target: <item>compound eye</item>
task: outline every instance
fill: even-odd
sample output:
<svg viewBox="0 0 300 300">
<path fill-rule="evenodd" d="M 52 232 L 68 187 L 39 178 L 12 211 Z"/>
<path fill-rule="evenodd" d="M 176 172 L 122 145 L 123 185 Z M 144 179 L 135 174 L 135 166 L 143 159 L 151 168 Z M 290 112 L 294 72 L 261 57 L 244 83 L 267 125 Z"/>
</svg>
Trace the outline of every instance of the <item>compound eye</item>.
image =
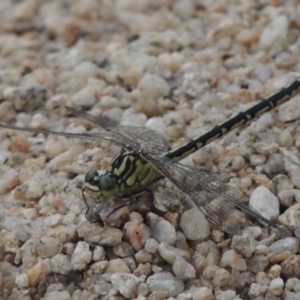
<svg viewBox="0 0 300 300">
<path fill-rule="evenodd" d="M 85 182 L 92 183 L 94 183 L 95 180 L 98 175 L 97 170 L 90 170 L 90 171 L 86 173 L 85 178 Z"/>
<path fill-rule="evenodd" d="M 107 175 L 102 175 L 104 176 L 101 176 L 99 180 L 100 188 L 102 190 L 104 190 L 109 191 L 114 189 L 116 185 L 114 181 L 111 177 Z"/>
</svg>

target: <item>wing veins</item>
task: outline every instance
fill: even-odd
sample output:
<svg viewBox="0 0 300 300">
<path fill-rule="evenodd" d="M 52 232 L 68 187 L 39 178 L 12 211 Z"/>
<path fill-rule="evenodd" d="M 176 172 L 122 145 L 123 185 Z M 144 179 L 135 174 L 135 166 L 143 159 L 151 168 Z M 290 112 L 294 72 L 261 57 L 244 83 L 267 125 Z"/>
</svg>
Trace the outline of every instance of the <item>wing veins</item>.
<svg viewBox="0 0 300 300">
<path fill-rule="evenodd" d="M 229 206 L 229 202 L 233 204 L 254 217 L 259 220 L 262 221 L 288 235 L 290 235 L 290 233 L 280 227 L 273 222 L 265 218 L 256 211 L 250 208 L 246 205 L 247 201 L 237 196 L 237 191 L 233 191 L 228 185 L 217 181 L 212 181 L 211 177 L 198 169 L 183 165 L 173 161 L 166 157 L 160 156 L 155 157 L 147 153 L 142 156 L 148 161 L 164 176 L 179 188 L 204 214 L 215 225 L 225 231 L 232 234 L 236 234 L 240 232 L 240 226 L 232 210 Z"/>
</svg>

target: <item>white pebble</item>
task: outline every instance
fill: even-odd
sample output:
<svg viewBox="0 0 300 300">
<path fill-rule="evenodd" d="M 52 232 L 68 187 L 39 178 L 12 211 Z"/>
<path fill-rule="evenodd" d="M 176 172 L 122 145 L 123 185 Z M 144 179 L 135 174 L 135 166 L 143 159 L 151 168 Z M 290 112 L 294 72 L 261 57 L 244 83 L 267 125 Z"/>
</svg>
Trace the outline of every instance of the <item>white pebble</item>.
<svg viewBox="0 0 300 300">
<path fill-rule="evenodd" d="M 158 247 L 159 253 L 163 259 L 169 263 L 169 264 L 173 264 L 177 257 L 182 257 L 188 260 L 190 259 L 190 255 L 189 251 L 181 249 L 176 248 L 167 244 L 167 243 L 162 242 Z"/>
<path fill-rule="evenodd" d="M 263 165 L 266 161 L 266 157 L 262 155 L 256 154 L 254 154 L 250 156 L 249 159 L 252 166 L 258 166 Z"/>
<path fill-rule="evenodd" d="M 273 125 L 274 121 L 273 117 L 271 113 L 266 113 L 264 114 L 258 118 L 258 120 L 252 122 L 249 126 L 249 131 L 254 134 L 259 134 L 265 130 L 267 128 Z"/>
<path fill-rule="evenodd" d="M 90 269 L 94 271 L 92 272 L 95 274 L 103 274 L 107 268 L 109 264 L 109 262 L 107 261 L 98 261 L 96 262 L 91 265 L 90 264 Z"/>
<path fill-rule="evenodd" d="M 247 269 L 246 261 L 242 258 L 242 256 L 233 250 L 232 249 L 227 251 L 223 254 L 222 259 L 221 261 L 223 266 L 229 266 L 233 269 L 235 269 L 241 271 L 246 271 Z"/>
<path fill-rule="evenodd" d="M 35 208 L 28 208 L 23 210 L 22 209 L 22 214 L 24 218 L 29 219 L 35 219 L 38 215 L 38 214 Z M 0 193 L 1 195 L 1 191 Z"/>
<path fill-rule="evenodd" d="M 170 91 L 170 88 L 167 82 L 161 77 L 157 75 L 151 74 L 145 74 L 142 78 L 138 84 L 138 88 L 142 94 L 145 98 L 146 99 L 152 99 L 156 100 L 160 98 L 168 95 Z"/>
<path fill-rule="evenodd" d="M 83 270 L 86 266 L 91 260 L 92 256 L 92 253 L 89 248 L 89 244 L 83 241 L 80 241 L 75 248 L 74 252 L 73 252 L 71 260 L 72 266 L 74 270 Z"/>
<path fill-rule="evenodd" d="M 152 221 L 150 225 L 151 229 L 151 232 L 154 239 L 160 242 L 165 242 L 171 245 L 175 244 L 176 238 L 176 233 L 175 229 L 169 222 L 164 219 L 160 217 L 153 219 L 153 223 Z M 149 213 L 147 217 L 149 220 Z"/>
<path fill-rule="evenodd" d="M 296 254 L 298 250 L 299 246 L 299 240 L 296 238 L 290 237 L 289 237 L 275 241 L 272 245 L 269 246 L 270 251 L 275 254 L 277 254 L 281 253 L 285 251 L 289 251 L 293 254 Z"/>
<path fill-rule="evenodd" d="M 50 259 L 50 264 L 52 272 L 57 273 L 64 275 L 66 275 L 72 270 L 72 266 L 67 255 L 59 254 L 57 254 Z"/>
<path fill-rule="evenodd" d="M 20 289 L 24 289 L 28 287 L 29 285 L 29 280 L 27 274 L 24 273 L 22 274 L 17 275 L 15 279 L 15 283 L 18 287 Z"/>
<path fill-rule="evenodd" d="M 65 243 L 63 246 L 63 250 L 62 248 L 63 253 L 64 253 L 70 256 L 73 254 L 75 247 L 74 243 L 70 242 Z"/>
<path fill-rule="evenodd" d="M 289 229 L 292 230 L 294 230 L 300 226 L 300 203 L 298 203 L 288 208 L 283 214 L 279 216 L 279 221 Z"/>
<path fill-rule="evenodd" d="M 135 252 L 134 256 L 137 263 L 152 263 L 152 255 L 144 249 L 139 250 L 136 254 Z"/>
<path fill-rule="evenodd" d="M 91 77 L 96 77 L 97 71 L 97 66 L 91 62 L 90 61 L 86 61 L 81 63 L 75 67 L 74 72 L 83 77 L 86 79 L 90 78 Z"/>
<path fill-rule="evenodd" d="M 40 198 L 43 194 L 44 193 L 43 186 L 42 182 L 36 178 L 33 179 L 28 181 L 27 184 L 26 197 L 29 198 Z"/>
<path fill-rule="evenodd" d="M 9 252 L 16 253 L 19 249 L 19 240 L 17 236 L 17 233 L 4 229 L 0 231 L 0 235 L 1 245 L 4 249 L 5 252 Z"/>
<path fill-rule="evenodd" d="M 101 261 L 105 260 L 106 253 L 103 247 L 99 246 L 96 246 L 93 252 L 93 257 L 91 258 L 95 261 Z"/>
<path fill-rule="evenodd" d="M 268 276 L 272 279 L 276 279 L 274 278 L 280 277 L 282 271 L 282 267 L 280 265 L 276 264 L 274 265 L 270 268 L 270 269 L 268 273 Z"/>
<path fill-rule="evenodd" d="M 103 108 L 104 109 L 108 109 L 115 108 L 120 106 L 120 102 L 117 98 L 109 96 L 102 96 L 99 103 L 99 107 Z"/>
<path fill-rule="evenodd" d="M 150 252 L 148 253 L 153 253 L 153 254 L 157 252 L 159 245 L 159 244 L 155 239 L 151 238 L 148 238 L 146 242 L 144 247 L 146 251 Z"/>
<path fill-rule="evenodd" d="M 50 292 L 45 294 L 45 297 L 44 295 L 43 300 L 71 300 L 72 298 L 68 291 L 52 291 Z"/>
<path fill-rule="evenodd" d="M 265 285 L 263 285 L 256 283 L 252 283 L 249 290 L 249 296 L 254 298 L 255 297 L 262 296 L 267 292 L 269 287 Z"/>
<path fill-rule="evenodd" d="M 274 279 L 270 282 L 269 293 L 270 293 L 276 296 L 280 296 L 283 292 L 284 282 L 282 278 L 278 277 Z"/>
<path fill-rule="evenodd" d="M 158 272 L 148 277 L 146 282 L 149 286 L 149 291 L 152 292 L 160 292 L 158 291 L 166 292 L 166 297 L 175 297 L 179 294 L 184 290 L 184 285 L 183 281 L 176 278 L 170 273 L 168 272 Z"/>
<path fill-rule="evenodd" d="M 188 240 L 197 240 L 202 241 L 210 235 L 210 226 L 204 215 L 200 212 L 198 208 L 193 208 L 183 212 L 179 223 L 180 227 L 186 236 Z"/>
<path fill-rule="evenodd" d="M 275 43 L 276 45 L 276 50 L 278 50 L 274 53 L 275 54 L 283 49 L 287 42 L 288 32 L 289 20 L 288 20 L 286 15 L 282 14 L 278 16 L 270 23 L 264 28 L 260 36 L 259 43 L 260 47 L 263 49 L 269 50 L 271 47 L 273 50 Z"/>
<path fill-rule="evenodd" d="M 264 272 L 260 271 L 262 272 L 259 272 L 256 274 L 255 281 L 260 284 L 265 285 L 269 285 L 271 281 L 271 280 L 268 275 Z"/>
<path fill-rule="evenodd" d="M 140 283 L 139 284 L 137 292 L 138 298 L 139 299 L 144 300 L 144 299 L 146 300 L 147 298 L 141 298 L 141 296 L 142 296 L 146 297 L 149 292 L 149 289 L 147 284 L 142 282 Z"/>
<path fill-rule="evenodd" d="M 288 102 L 283 105 L 279 107 L 278 112 L 278 116 L 281 122 L 289 122 L 298 119 L 300 115 L 300 111 L 297 105 L 296 106 L 294 101 L 290 101 L 292 102 Z"/>
<path fill-rule="evenodd" d="M 77 204 L 72 204 L 70 207 L 70 212 L 76 215 L 79 215 L 82 211 L 79 205 Z"/>
<path fill-rule="evenodd" d="M 176 277 L 183 280 L 191 279 L 195 278 L 196 274 L 195 268 L 183 258 L 181 256 L 177 256 L 174 262 L 173 267 L 173 271 Z"/>
<path fill-rule="evenodd" d="M 73 105 L 81 107 L 92 107 L 95 103 L 96 99 L 95 94 L 96 92 L 94 88 L 90 86 L 88 86 L 78 92 L 72 96 L 71 95 L 71 100 L 73 104 Z"/>
<path fill-rule="evenodd" d="M 279 215 L 279 202 L 278 198 L 271 193 L 266 187 L 262 186 L 260 186 L 255 189 L 252 194 L 249 201 L 249 205 L 263 216 L 268 219 L 270 220 L 277 219 Z"/>
<path fill-rule="evenodd" d="M 217 295 L 216 300 L 241 300 L 241 298 L 237 296 L 235 291 L 231 290 L 227 290 Z"/>
<path fill-rule="evenodd" d="M 289 278 L 286 283 L 286 288 L 290 290 L 300 291 L 300 280 L 297 278 Z"/>
<path fill-rule="evenodd" d="M 70 147 L 70 142 L 64 137 L 49 137 L 46 142 L 45 145 L 45 151 L 47 158 L 52 159 L 65 151 Z"/>
<path fill-rule="evenodd" d="M 256 151 L 260 154 L 266 156 L 270 155 L 276 152 L 277 152 L 279 147 L 277 143 L 272 143 L 260 142 L 256 142 L 258 143 L 254 143 L 253 145 Z"/>
<path fill-rule="evenodd" d="M 228 172 L 241 170 L 244 166 L 245 165 L 245 161 L 243 157 L 241 156 L 236 155 L 234 156 L 226 156 L 222 157 L 219 164 L 218 165 L 219 170 L 222 172 Z"/>
<path fill-rule="evenodd" d="M 129 268 L 122 259 L 111 259 L 109 262 L 109 264 L 105 272 L 108 273 L 130 273 L 130 269 Z"/>
<path fill-rule="evenodd" d="M 43 115 L 39 113 L 38 113 L 34 115 L 31 121 L 30 126 L 31 127 L 38 129 L 47 129 L 49 125 L 49 120 Z"/>
<path fill-rule="evenodd" d="M 225 269 L 223 268 L 219 268 L 215 273 L 213 279 L 213 283 L 215 287 L 222 287 L 227 286 L 232 279 L 232 277 L 229 272 Z"/>
<path fill-rule="evenodd" d="M 211 289 L 207 287 L 201 287 L 193 290 L 192 295 L 192 299 L 195 300 L 209 300 L 213 299 L 213 294 Z"/>
<path fill-rule="evenodd" d="M 295 168 L 297 169 L 291 170 L 290 175 L 291 180 L 294 185 L 299 189 L 300 187 L 300 170 L 299 168 Z"/>
<path fill-rule="evenodd" d="M 145 127 L 152 129 L 161 133 L 164 135 L 166 131 L 166 127 L 164 123 L 162 118 L 160 117 L 151 117 L 153 118 L 149 118 L 145 125 Z"/>
<path fill-rule="evenodd" d="M 51 227 L 53 227 L 59 224 L 61 224 L 62 220 L 62 215 L 58 214 L 52 214 L 50 215 L 44 219 L 45 224 L 46 224 Z"/>
<path fill-rule="evenodd" d="M 286 131 L 284 131 L 278 136 L 277 141 L 280 147 L 291 147 L 293 144 L 293 138 L 290 132 Z"/>
<path fill-rule="evenodd" d="M 135 126 L 140 127 L 144 126 L 148 119 L 146 115 L 143 113 L 137 113 L 131 114 L 127 116 L 126 117 L 126 113 L 124 113 L 123 116 L 122 121 L 122 125 L 125 126 Z"/>
<path fill-rule="evenodd" d="M 76 215 L 74 213 L 70 212 L 71 213 L 68 213 L 64 216 L 63 217 L 62 224 L 67 225 L 75 224 L 76 222 Z"/>
</svg>

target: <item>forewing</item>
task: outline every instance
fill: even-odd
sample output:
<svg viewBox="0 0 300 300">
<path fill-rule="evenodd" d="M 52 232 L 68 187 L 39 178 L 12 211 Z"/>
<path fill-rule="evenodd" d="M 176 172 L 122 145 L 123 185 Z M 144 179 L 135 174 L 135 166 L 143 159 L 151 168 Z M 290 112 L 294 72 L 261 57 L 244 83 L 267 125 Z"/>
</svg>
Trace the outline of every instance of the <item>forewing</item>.
<svg viewBox="0 0 300 300">
<path fill-rule="evenodd" d="M 48 135 L 64 136 L 70 138 L 76 138 L 86 140 L 102 140 L 109 141 L 120 146 L 126 146 L 130 144 L 131 148 L 136 148 L 138 145 L 134 143 L 126 138 L 120 135 L 113 132 L 107 132 L 103 131 L 95 133 L 73 133 L 61 132 L 39 129 L 38 129 L 27 127 L 22 127 L 0 123 L 0 128 L 5 128 L 14 130 L 18 131 L 33 132 L 39 134 L 37 133 L 42 133 Z"/>
<path fill-rule="evenodd" d="M 168 150 L 168 145 L 164 135 L 154 130 L 145 127 L 125 126 L 119 126 L 118 123 L 105 116 L 100 116 L 96 117 L 85 112 L 81 110 L 77 110 L 71 107 L 66 107 L 68 110 L 79 117 L 83 118 L 86 120 L 95 124 L 109 133 L 114 140 L 118 141 L 118 140 L 122 141 L 122 144 L 126 146 L 130 146 L 134 151 L 138 151 L 142 148 L 146 152 L 154 154 L 161 154 Z"/>
<path fill-rule="evenodd" d="M 118 131 L 121 135 L 129 138 L 137 144 L 140 145 L 139 149 L 134 150 L 142 150 L 153 155 L 160 155 L 167 151 L 168 151 L 168 145 L 166 140 L 164 136 L 160 132 L 144 127 L 122 126 L 114 128 L 114 131 Z"/>
<path fill-rule="evenodd" d="M 25 131 L 50 135 L 63 136 L 70 138 L 77 138 L 87 140 L 104 140 L 113 143 L 122 147 L 130 147 L 133 151 L 137 152 L 142 148 L 146 150 L 147 152 L 155 154 L 161 154 L 168 150 L 167 142 L 164 136 L 158 132 L 144 127 L 124 126 L 117 126 L 117 123 L 109 118 L 104 116 L 95 117 L 83 111 L 69 107 L 65 107 L 71 112 L 77 116 L 94 123 L 100 128 L 100 132 L 88 133 L 70 133 L 53 131 L 40 129 L 36 129 L 28 127 L 21 127 L 5 124 L 0 124 L 0 128 L 7 128 L 20 131 Z"/>
<path fill-rule="evenodd" d="M 78 110 L 74 108 L 69 106 L 65 106 L 66 109 L 75 115 L 86 120 L 95 124 L 107 130 L 111 129 L 110 128 L 118 126 L 118 122 L 114 121 L 108 117 L 104 116 L 101 115 L 101 116 L 96 117 L 90 114 L 89 114 L 82 110 Z"/>
</svg>

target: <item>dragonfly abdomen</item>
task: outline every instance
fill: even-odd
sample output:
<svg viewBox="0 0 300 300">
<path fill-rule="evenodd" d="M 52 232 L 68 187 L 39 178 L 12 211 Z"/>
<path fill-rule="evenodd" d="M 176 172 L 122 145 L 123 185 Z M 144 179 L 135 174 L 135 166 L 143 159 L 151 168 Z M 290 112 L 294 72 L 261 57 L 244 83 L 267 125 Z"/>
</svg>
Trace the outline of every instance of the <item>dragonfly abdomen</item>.
<svg viewBox="0 0 300 300">
<path fill-rule="evenodd" d="M 178 161 L 186 157 L 192 153 L 198 150 L 211 142 L 217 139 L 236 128 L 237 128 L 251 120 L 276 107 L 288 101 L 293 97 L 300 93 L 300 79 L 296 79 L 295 81 L 285 87 L 278 90 L 273 94 L 267 98 L 263 99 L 257 104 L 244 111 L 240 112 L 235 116 L 220 124 L 216 126 L 211 130 L 204 134 L 191 140 L 185 144 L 178 147 L 165 153 L 164 155 L 169 158 L 173 160 Z"/>
</svg>

